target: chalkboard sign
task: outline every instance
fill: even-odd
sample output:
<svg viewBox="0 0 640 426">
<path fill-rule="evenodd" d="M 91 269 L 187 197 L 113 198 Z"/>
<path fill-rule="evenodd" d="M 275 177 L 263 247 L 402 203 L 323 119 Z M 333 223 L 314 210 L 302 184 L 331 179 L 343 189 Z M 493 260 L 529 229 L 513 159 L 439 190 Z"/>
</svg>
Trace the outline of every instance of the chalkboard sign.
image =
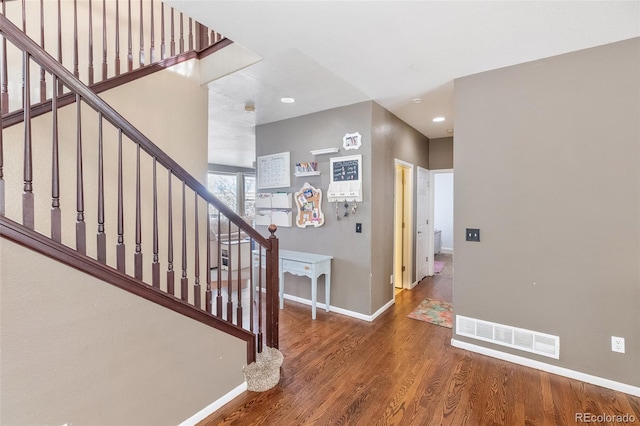
<svg viewBox="0 0 640 426">
<path fill-rule="evenodd" d="M 361 181 L 361 171 L 362 155 L 356 155 L 354 156 L 348 156 L 331 158 L 331 182 L 357 181 Z"/>
<path fill-rule="evenodd" d="M 333 182 L 346 181 L 359 180 L 359 160 L 346 160 L 344 161 L 338 161 L 333 164 Z"/>
</svg>

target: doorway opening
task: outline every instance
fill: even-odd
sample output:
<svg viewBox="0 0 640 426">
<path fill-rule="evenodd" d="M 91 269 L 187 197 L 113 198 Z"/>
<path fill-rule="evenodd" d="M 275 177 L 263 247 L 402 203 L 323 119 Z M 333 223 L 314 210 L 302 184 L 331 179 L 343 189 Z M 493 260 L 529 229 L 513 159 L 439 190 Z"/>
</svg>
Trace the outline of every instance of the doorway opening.
<svg viewBox="0 0 640 426">
<path fill-rule="evenodd" d="M 393 283 L 396 289 L 408 289 L 412 287 L 413 279 L 412 273 L 413 269 L 413 237 L 412 233 L 413 225 L 413 171 L 414 167 L 412 164 L 396 159 L 395 163 L 394 218 L 394 268 Z"/>
<path fill-rule="evenodd" d="M 454 233 L 453 190 L 454 192 L 453 182 L 454 178 L 453 169 L 431 170 L 431 182 L 430 199 L 431 203 L 430 214 L 430 224 L 432 224 L 431 234 L 434 238 L 430 248 L 431 259 L 435 262 L 433 269 L 429 269 L 436 274 L 443 273 L 448 274 L 452 274 L 453 264 L 453 252 L 454 248 L 453 241 Z"/>
</svg>

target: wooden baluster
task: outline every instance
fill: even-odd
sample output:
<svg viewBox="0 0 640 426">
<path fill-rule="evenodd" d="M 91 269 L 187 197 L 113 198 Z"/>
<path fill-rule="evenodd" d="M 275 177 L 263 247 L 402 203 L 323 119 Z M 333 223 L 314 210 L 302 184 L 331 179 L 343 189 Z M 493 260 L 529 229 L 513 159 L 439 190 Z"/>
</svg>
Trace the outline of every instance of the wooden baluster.
<svg viewBox="0 0 640 426">
<path fill-rule="evenodd" d="M 23 33 L 27 34 L 26 33 L 26 1 L 22 0 L 22 25 Z M 25 99 L 24 95 L 25 93 L 25 78 L 24 73 L 23 71 L 22 90 L 23 97 L 22 100 L 22 108 L 24 109 L 26 105 L 30 105 L 30 98 Z M 29 82 L 27 79 L 27 84 L 28 86 Z"/>
<path fill-rule="evenodd" d="M 133 64 L 132 41 L 132 33 L 131 10 L 131 0 L 128 0 L 128 54 L 127 58 L 128 62 L 128 70 L 130 73 L 133 69 Z"/>
<path fill-rule="evenodd" d="M 89 36 L 88 45 L 88 84 L 92 85 L 94 81 L 93 53 L 93 27 L 92 4 L 92 0 L 89 0 L 89 17 L 88 38 Z"/>
<path fill-rule="evenodd" d="M 103 157 L 103 120 L 102 113 L 98 113 L 99 126 L 98 143 L 98 224 L 96 242 L 97 240 L 97 261 L 106 264 L 106 237 L 104 223 L 104 180 Z"/>
<path fill-rule="evenodd" d="M 7 43 L 6 38 L 2 36 L 2 71 L 1 85 L 0 106 L 4 114 L 9 113 L 8 79 L 7 52 Z M 6 17 L 6 0 L 2 0 L 2 14 Z"/>
<path fill-rule="evenodd" d="M 120 35 L 119 26 L 120 28 L 119 21 L 119 0 L 116 0 L 115 23 L 115 75 L 118 76 L 120 75 Z"/>
<path fill-rule="evenodd" d="M 187 255 L 186 214 L 186 193 L 185 195 L 186 186 L 184 180 L 182 183 L 182 265 L 181 288 L 181 298 L 184 302 L 188 300 L 188 288 L 187 265 Z"/>
<path fill-rule="evenodd" d="M 173 266 L 173 213 L 172 190 L 172 185 L 171 178 L 172 174 L 171 170 L 168 170 L 168 247 L 167 245 L 168 253 L 168 259 L 167 282 L 167 291 L 170 295 L 174 295 L 174 282 L 175 282 L 174 278 L 175 272 Z"/>
<path fill-rule="evenodd" d="M 44 18 L 44 11 L 43 0 L 40 0 L 40 23 L 41 29 L 40 27 L 41 32 L 40 36 L 41 46 L 44 51 L 45 47 Z M 46 90 L 45 71 L 44 67 L 41 67 L 40 72 L 40 102 L 44 102 L 46 99 Z"/>
<path fill-rule="evenodd" d="M 278 273 L 279 265 L 279 242 L 275 235 L 277 228 L 273 223 L 267 228 L 271 234 L 269 238 L 270 247 L 267 251 L 267 257 L 266 272 L 267 276 L 266 297 L 266 343 L 268 347 L 274 348 L 278 349 L 279 341 L 279 271 Z"/>
<path fill-rule="evenodd" d="M 192 18 L 189 18 L 188 22 L 189 32 L 188 37 L 188 41 L 189 51 L 191 51 L 194 49 L 193 44 L 193 27 L 192 29 L 193 23 L 192 25 L 193 21 Z"/>
<path fill-rule="evenodd" d="M 196 191 L 194 199 L 195 199 L 194 207 L 195 209 L 195 222 L 194 226 L 195 232 L 195 248 L 194 255 L 195 259 L 194 266 L 194 306 L 199 309 L 201 309 L 201 299 L 200 276 L 199 241 L 199 234 L 198 211 L 198 195 Z"/>
<path fill-rule="evenodd" d="M 103 32 L 103 51 L 102 74 L 102 81 L 106 80 L 108 75 L 107 54 L 107 37 L 106 4 L 106 0 L 103 0 L 103 24 L 102 28 Z"/>
<path fill-rule="evenodd" d="M 257 297 L 258 299 L 257 303 L 258 309 L 257 308 L 258 322 L 258 330 L 257 335 L 258 345 L 258 352 L 262 352 L 263 339 L 262 322 L 262 286 L 263 288 L 262 279 L 262 258 L 263 248 L 261 245 L 258 250 L 259 255 L 258 258 L 258 284 Z"/>
<path fill-rule="evenodd" d="M 30 99 L 30 56 L 26 51 L 23 55 L 23 75 L 24 93 L 23 98 L 27 102 L 26 107 L 23 108 L 24 112 L 24 160 L 23 175 L 24 181 L 22 201 L 23 207 L 23 225 L 30 229 L 34 229 L 34 203 L 32 181 L 33 176 L 32 161 L 32 142 L 31 119 L 31 109 L 28 103 Z"/>
<path fill-rule="evenodd" d="M 142 233 L 141 218 L 141 189 L 140 166 L 140 146 L 138 143 L 136 150 L 136 219 L 135 242 L 134 265 L 134 277 L 142 282 L 143 279 L 143 256 L 141 244 Z"/>
<path fill-rule="evenodd" d="M 223 308 L 222 287 L 222 282 L 221 277 L 222 273 L 221 266 L 222 266 L 221 259 L 221 241 L 220 243 L 221 235 L 221 218 L 220 211 L 218 210 L 216 211 L 217 217 L 217 237 L 216 241 L 217 249 L 217 269 L 216 273 L 217 279 L 217 285 L 216 308 L 216 314 L 219 318 L 223 319 L 222 306 Z"/>
<path fill-rule="evenodd" d="M 206 243 L 206 281 L 205 304 L 205 308 L 208 313 L 212 314 L 212 301 L 211 278 L 211 245 L 211 233 L 210 216 L 209 212 L 211 207 L 209 203 L 207 203 L 206 208 L 207 227 L 206 232 L 207 232 Z M 2 150 L 1 141 L 1 133 L 0 136 L 0 184 L 4 184 L 1 180 L 1 175 L 2 171 L 1 164 L 1 148 Z M 0 125 L 1 123 L 1 116 L 0 118 Z M 0 128 L 1 131 L 1 125 Z"/>
<path fill-rule="evenodd" d="M 181 11 L 180 16 L 179 24 L 180 24 L 179 28 L 180 32 L 179 45 L 179 51 L 180 53 L 184 53 L 184 43 L 183 18 L 183 14 Z"/>
<path fill-rule="evenodd" d="M 170 45 L 170 52 L 171 56 L 175 56 L 175 33 L 174 14 L 174 10 L 175 9 L 171 8 L 170 19 L 171 17 L 170 36 L 171 34 Z"/>
<path fill-rule="evenodd" d="M 140 20 L 139 24 L 140 28 L 140 44 L 139 59 L 140 67 L 144 66 L 145 62 L 144 43 L 144 25 L 143 4 L 143 0 L 140 0 Z"/>
<path fill-rule="evenodd" d="M 160 269 L 158 249 L 158 219 L 157 196 L 157 184 L 156 165 L 157 161 L 155 157 L 153 157 L 153 251 L 152 274 L 152 285 L 157 288 L 160 288 Z"/>
<path fill-rule="evenodd" d="M 126 271 L 126 252 L 124 240 L 124 217 L 123 194 L 123 171 L 122 140 L 122 131 L 120 128 L 118 135 L 118 183 L 117 224 L 117 235 L 118 233 L 116 249 L 117 269 L 124 274 Z"/>
<path fill-rule="evenodd" d="M 233 290 L 232 273 L 232 264 L 231 259 L 232 255 L 231 250 L 231 228 L 232 224 L 230 220 L 226 218 L 228 226 L 226 250 L 227 250 L 227 266 L 226 264 L 227 272 L 227 321 L 231 323 L 233 322 L 233 301 L 232 294 Z"/>
<path fill-rule="evenodd" d="M 211 30 L 210 43 L 209 45 L 213 45 L 217 40 L 216 39 L 216 34 L 214 30 Z"/>
<path fill-rule="evenodd" d="M 63 65 L 63 56 L 62 51 L 63 53 L 62 42 L 62 25 L 61 14 L 62 16 L 61 7 L 61 0 L 58 0 L 57 6 L 58 36 L 58 62 Z M 64 88 L 62 81 L 58 80 L 58 93 L 62 95 Z"/>
<path fill-rule="evenodd" d="M 52 111 L 52 182 L 51 229 L 51 237 L 54 241 L 61 242 L 61 216 L 60 203 L 59 164 L 58 111 L 58 86 L 57 77 L 53 75 Z"/>
<path fill-rule="evenodd" d="M 84 220 L 84 201 L 83 178 L 82 146 L 81 117 L 81 99 L 80 95 L 76 94 L 77 128 L 77 178 L 76 182 L 77 208 L 76 237 L 76 250 L 83 254 L 86 254 L 86 224 Z"/>
<path fill-rule="evenodd" d="M 4 104 L 0 102 L 0 216 L 5 216 L 5 183 L 3 175 L 3 132 L 2 115 L 4 114 L 5 108 Z M 4 0 L 3 1 L 3 7 L 4 5 Z"/>
<path fill-rule="evenodd" d="M 161 60 L 164 60 L 166 55 L 165 34 L 165 19 L 164 4 L 165 3 L 161 2 L 161 53 Z"/>
<path fill-rule="evenodd" d="M 154 31 L 155 27 L 154 18 L 154 4 L 153 0 L 151 0 L 151 11 L 150 34 L 150 64 L 153 64 L 155 61 L 155 36 Z"/>
<path fill-rule="evenodd" d="M 79 78 L 79 74 L 78 51 L 78 32 L 77 9 L 77 0 L 74 0 L 74 51 L 73 56 L 74 58 L 73 73 L 76 78 Z"/>
<path fill-rule="evenodd" d="M 242 296 L 242 283 L 241 272 L 242 266 L 241 257 L 241 231 L 238 227 L 237 252 L 237 266 L 236 264 L 237 272 L 237 293 L 238 291 L 237 300 L 236 316 L 237 320 L 236 323 L 239 327 L 243 327 L 243 312 L 241 296 Z M 231 250 L 231 246 L 229 249 Z"/>
<path fill-rule="evenodd" d="M 253 332 L 254 330 L 254 298 L 255 286 L 253 272 L 253 268 L 254 262 L 253 257 L 253 253 L 251 249 L 254 245 L 254 241 L 252 237 L 248 242 L 249 246 L 249 307 L 249 330 Z"/>
</svg>

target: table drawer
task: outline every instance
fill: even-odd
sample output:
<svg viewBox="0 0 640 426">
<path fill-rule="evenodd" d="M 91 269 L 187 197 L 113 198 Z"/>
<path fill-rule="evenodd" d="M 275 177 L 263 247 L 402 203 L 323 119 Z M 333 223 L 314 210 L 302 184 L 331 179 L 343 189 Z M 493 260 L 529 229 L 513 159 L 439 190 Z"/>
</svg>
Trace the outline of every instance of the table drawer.
<svg viewBox="0 0 640 426">
<path fill-rule="evenodd" d="M 312 266 L 309 264 L 301 262 L 290 260 L 285 259 L 283 262 L 283 270 L 288 272 L 295 273 L 306 274 L 310 274 L 312 270 Z"/>
</svg>

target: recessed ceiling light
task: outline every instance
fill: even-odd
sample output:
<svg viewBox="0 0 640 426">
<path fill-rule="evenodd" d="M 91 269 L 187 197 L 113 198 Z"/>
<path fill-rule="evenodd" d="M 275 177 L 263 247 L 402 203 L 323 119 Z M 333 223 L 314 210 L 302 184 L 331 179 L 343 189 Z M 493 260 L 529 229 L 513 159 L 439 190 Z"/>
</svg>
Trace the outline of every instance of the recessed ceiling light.
<svg viewBox="0 0 640 426">
<path fill-rule="evenodd" d="M 415 98 L 411 101 L 415 104 L 419 104 L 422 103 L 422 99 L 420 98 Z"/>
<path fill-rule="evenodd" d="M 447 129 L 448 134 L 449 133 L 453 133 L 455 131 L 452 129 Z"/>
<path fill-rule="evenodd" d="M 295 102 L 295 99 L 290 97 L 283 97 L 282 99 L 281 97 L 281 102 L 284 103 L 290 104 Z"/>
<path fill-rule="evenodd" d="M 445 121 L 445 117 L 443 117 L 439 116 L 441 117 L 436 117 L 431 121 L 436 122 L 441 122 Z"/>
</svg>

